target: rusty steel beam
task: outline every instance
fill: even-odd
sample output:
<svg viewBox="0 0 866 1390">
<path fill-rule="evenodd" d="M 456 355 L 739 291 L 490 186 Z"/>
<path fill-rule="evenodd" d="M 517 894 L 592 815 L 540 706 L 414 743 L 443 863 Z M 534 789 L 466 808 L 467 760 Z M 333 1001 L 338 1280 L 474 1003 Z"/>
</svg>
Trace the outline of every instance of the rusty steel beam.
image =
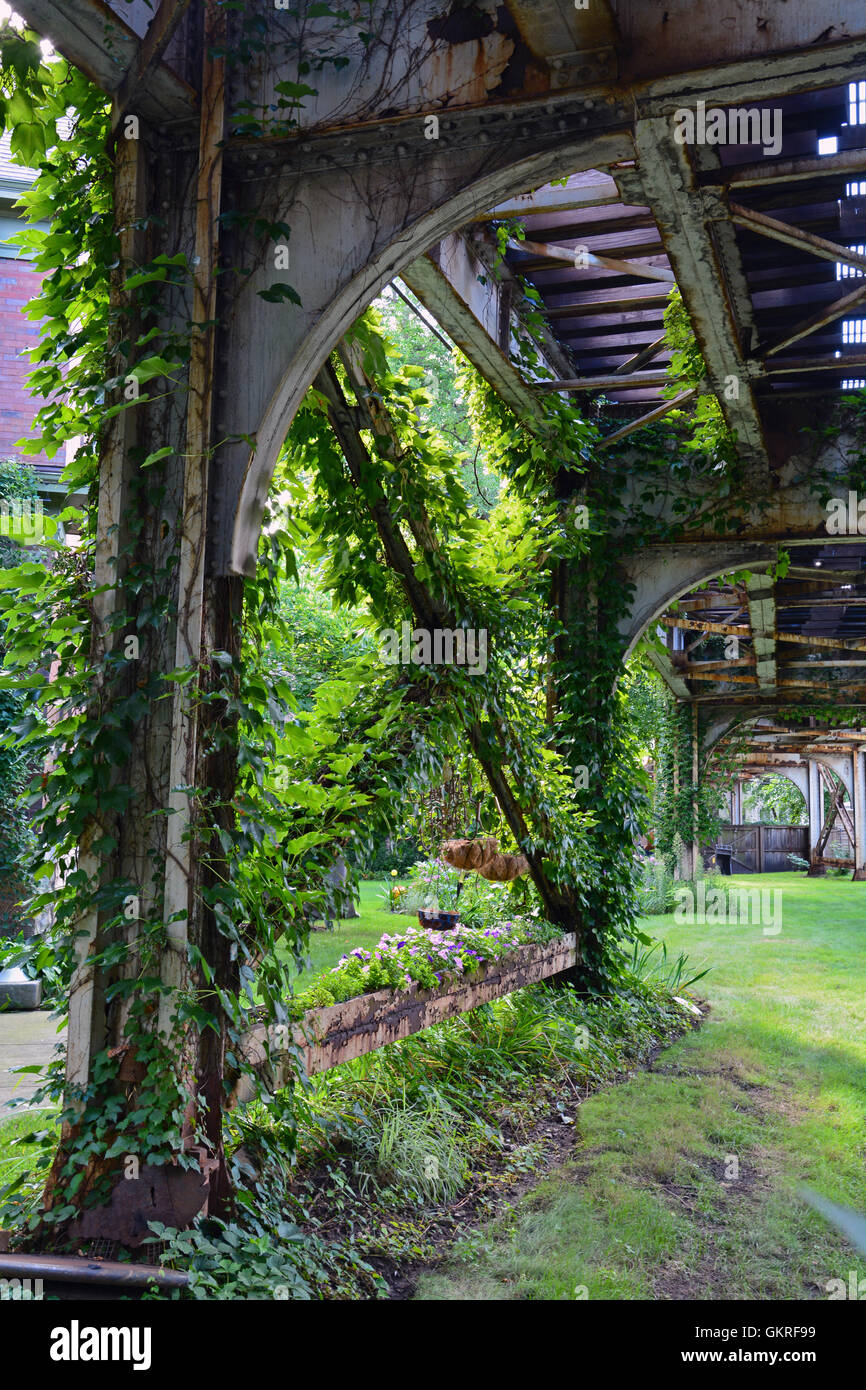
<svg viewBox="0 0 866 1390">
<path fill-rule="evenodd" d="M 472 221 L 479 222 L 519 219 L 529 216 L 546 215 L 592 207 L 620 204 L 621 199 L 616 183 L 612 177 L 599 175 L 594 171 L 571 176 L 564 187 L 545 186 L 507 200 L 496 205 L 484 213 L 476 214 Z"/>
<path fill-rule="evenodd" d="M 845 651 L 866 651 L 866 638 L 861 639 L 853 638 L 837 638 L 814 634 L 794 633 L 777 630 L 777 641 L 781 643 L 791 643 Z"/>
<path fill-rule="evenodd" d="M 668 346 L 666 333 L 652 341 L 635 354 L 629 358 L 616 369 L 616 375 L 622 375 L 629 374 L 642 367 L 660 353 Z"/>
<path fill-rule="evenodd" d="M 193 303 L 186 432 L 187 454 L 184 475 L 183 514 L 178 574 L 178 615 L 175 649 L 176 669 L 198 668 L 202 660 L 206 540 L 216 344 L 216 313 L 224 132 L 226 117 L 225 56 L 226 15 L 215 0 L 206 0 L 196 207 Z M 171 749 L 170 790 L 165 877 L 165 917 L 169 948 L 162 960 L 162 981 L 169 988 L 160 995 L 159 1025 L 167 1033 L 176 1004 L 173 992 L 181 983 L 185 966 L 193 871 L 190 799 L 184 788 L 194 785 L 197 754 L 197 715 L 188 685 L 180 681 L 174 687 Z"/>
<path fill-rule="evenodd" d="M 617 259 L 601 254 L 592 253 L 583 247 L 572 248 L 527 240 L 509 239 L 508 246 L 514 250 L 532 253 L 544 259 L 564 262 L 578 269 L 593 267 L 610 270 L 640 278 L 672 284 L 674 280 L 673 272 L 665 268 L 649 266 L 642 263 Z"/>
<path fill-rule="evenodd" d="M 753 654 L 724 660 L 711 660 L 699 662 L 690 662 L 678 668 L 687 674 L 695 672 L 723 671 L 733 667 L 756 667 L 756 658 Z"/>
<path fill-rule="evenodd" d="M 673 662 L 668 647 L 663 650 L 653 644 L 647 647 L 647 657 L 655 667 L 673 694 L 680 700 L 687 701 L 691 699 L 691 693 L 683 675 Z"/>
<path fill-rule="evenodd" d="M 828 570 L 791 565 L 786 572 L 786 578 L 793 578 L 805 580 L 817 584 L 829 584 L 833 585 L 843 582 L 866 582 L 866 570 Z M 780 598 L 780 603 L 784 605 L 786 600 Z"/>
<path fill-rule="evenodd" d="M 777 605 L 786 608 L 798 608 L 831 607 L 866 605 L 866 596 L 854 596 L 845 593 L 832 597 L 791 598 L 779 596 L 777 587 Z"/>
<path fill-rule="evenodd" d="M 159 8 L 148 28 L 135 57 L 115 94 L 112 113 L 112 130 L 116 130 L 124 116 L 143 97 L 146 85 L 154 80 L 155 70 L 161 62 L 166 49 L 189 6 L 191 0 L 160 0 Z"/>
<path fill-rule="evenodd" d="M 499 338 L 504 319 L 510 340 L 512 324 L 526 297 L 518 280 L 512 279 L 506 266 L 500 266 L 500 277 L 493 276 L 487 263 L 485 246 L 471 241 L 460 232 L 445 238 L 429 252 L 415 261 L 401 273 L 401 278 L 424 307 L 441 325 L 455 343 L 496 390 L 509 407 L 530 424 L 541 424 L 542 414 L 530 383 L 526 383 L 510 359 L 507 344 L 501 345 Z M 550 334 L 541 333 L 546 364 L 555 372 L 568 371 L 569 357 Z M 505 304 L 506 289 L 510 297 Z"/>
<path fill-rule="evenodd" d="M 647 426 L 666 415 L 675 408 L 681 407 L 688 403 L 698 394 L 696 388 L 682 392 L 674 398 L 663 403 L 644 415 L 606 436 L 596 447 L 596 451 L 601 451 L 633 433 Z"/>
<path fill-rule="evenodd" d="M 754 653 L 756 658 L 756 672 L 759 688 L 762 694 L 773 694 L 776 682 L 776 610 L 773 579 L 764 574 L 749 576 L 746 580 L 747 601 Z"/>
<path fill-rule="evenodd" d="M 730 705 L 735 705 L 750 709 L 760 708 L 761 703 L 754 692 L 741 695 L 734 692 L 728 692 L 724 694 L 714 693 L 703 696 L 696 695 L 692 697 L 696 702 L 703 703 L 712 708 L 724 711 Z M 854 706 L 866 706 L 866 683 L 861 687 L 845 687 L 843 692 L 846 697 L 846 702 Z M 801 704 L 808 707 L 809 701 L 793 688 L 790 695 L 785 697 L 785 707 L 789 708 Z M 822 691 L 816 692 L 827 699 L 828 709 L 839 692 L 834 690 L 828 694 Z M 771 709 L 776 702 L 771 698 L 763 703 Z"/>
<path fill-rule="evenodd" d="M 823 780 L 824 784 L 836 807 L 838 816 L 853 848 L 855 841 L 855 834 L 854 825 L 849 812 L 844 803 L 844 793 L 833 779 L 828 769 L 823 764 L 819 764 L 819 777 Z"/>
<path fill-rule="evenodd" d="M 640 80 L 640 107 L 653 116 L 665 115 L 702 98 L 712 107 L 740 106 L 827 88 L 862 78 L 866 60 L 866 33 L 846 33 L 832 39 L 840 23 L 839 11 L 828 6 L 818 18 L 814 7 L 804 4 L 777 6 L 766 30 L 757 27 L 763 16 L 757 4 L 720 5 L 711 0 L 678 0 L 677 5 L 648 5 L 645 0 L 626 0 L 618 0 L 619 27 L 628 35 L 629 47 L 620 75 L 621 80 Z M 664 29 L 659 21 L 658 9 L 664 9 Z M 660 67 L 666 60 L 669 66 L 663 73 Z"/>
<path fill-rule="evenodd" d="M 776 642 L 786 642 L 846 651 L 866 651 L 866 639 L 840 638 L 784 632 L 779 629 L 776 633 Z M 741 627 L 730 624 L 712 623 L 699 619 L 684 619 L 665 615 L 659 620 L 667 626 L 722 635 L 732 635 L 749 639 L 752 635 L 752 627 Z"/>
<path fill-rule="evenodd" d="M 792 668 L 799 667 L 810 669 L 815 668 L 819 669 L 826 668 L 844 671 L 848 668 L 866 667 L 866 659 L 862 660 L 854 658 L 848 658 L 844 662 L 818 659 L 800 660 L 788 659 L 780 661 L 779 666 L 782 671 Z"/>
<path fill-rule="evenodd" d="M 793 358 L 764 364 L 764 370 L 768 376 L 781 376 L 791 373 L 795 374 L 838 370 L 845 371 L 849 369 L 866 367 L 866 353 L 856 353 L 836 358 L 830 357 Z"/>
<path fill-rule="evenodd" d="M 655 387 L 670 384 L 670 380 L 666 372 L 635 372 L 626 379 L 617 375 L 604 375 L 596 377 L 574 378 L 562 380 L 533 383 L 533 389 L 542 392 L 590 392 L 606 390 L 627 390 L 639 387 Z"/>
<path fill-rule="evenodd" d="M 710 172 L 702 172 L 698 179 L 702 186 L 754 187 L 769 186 L 825 177 L 834 177 L 858 174 L 866 171 L 866 148 L 845 150 L 829 156 L 806 156 L 798 158 L 777 160 L 772 159 L 746 164 L 722 166 Z"/>
<path fill-rule="evenodd" d="M 837 299 L 823 309 L 798 323 L 785 337 L 764 349 L 765 360 L 803 338 L 809 336 L 820 328 L 834 321 L 859 305 L 866 299 L 866 282 Z"/>
<path fill-rule="evenodd" d="M 729 635 L 744 638 L 750 638 L 752 634 L 750 626 L 739 626 L 729 623 L 715 623 L 700 619 L 684 619 L 665 614 L 660 621 L 667 626 L 687 630 L 698 631 L 706 634 Z"/>
<path fill-rule="evenodd" d="M 133 72 L 140 60 L 142 46 L 138 37 L 117 12 L 101 0 L 17 0 L 13 8 L 38 33 L 49 39 L 57 50 L 110 96 L 118 91 L 128 73 Z M 197 94 L 187 83 L 160 60 L 152 69 L 137 98 L 138 112 L 149 121 L 164 127 L 194 120 L 197 114 Z"/>
<path fill-rule="evenodd" d="M 689 668 L 684 672 L 689 680 L 712 682 L 722 685 L 729 683 L 750 684 L 756 690 L 756 678 L 755 674 L 745 675 L 734 673 L 728 674 L 701 672 Z"/>
<path fill-rule="evenodd" d="M 634 133 L 643 201 L 651 208 L 706 365 L 708 376 L 729 429 L 737 434 L 739 452 L 758 471 L 769 476 L 769 463 L 760 416 L 751 381 L 751 370 L 742 350 L 740 336 L 749 326 L 749 305 L 735 307 L 728 285 L 746 283 L 736 246 L 728 247 L 723 261 L 710 229 L 710 216 L 700 197 L 694 169 L 686 149 L 673 140 L 669 121 L 657 118 L 637 120 Z M 737 385 L 736 393 L 727 389 L 734 380 Z"/>
<path fill-rule="evenodd" d="M 116 1261 L 59 1254 L 0 1253 L 0 1280 L 38 1279 L 48 1283 L 70 1284 L 123 1289 L 144 1289 L 151 1285 L 167 1289 L 183 1289 L 190 1283 L 188 1271 L 171 1269 L 160 1265 Z"/>
</svg>

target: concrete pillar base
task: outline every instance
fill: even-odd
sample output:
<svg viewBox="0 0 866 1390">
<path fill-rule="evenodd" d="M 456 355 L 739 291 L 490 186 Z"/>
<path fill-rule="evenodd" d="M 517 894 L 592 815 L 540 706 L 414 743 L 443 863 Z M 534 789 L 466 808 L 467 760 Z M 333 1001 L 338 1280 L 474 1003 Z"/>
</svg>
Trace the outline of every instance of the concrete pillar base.
<svg viewBox="0 0 866 1390">
<path fill-rule="evenodd" d="M 42 989 L 41 979 L 32 980 L 28 978 L 20 967 L 11 967 L 0 972 L 0 1006 L 13 1010 L 18 1009 L 26 1010 L 40 1008 Z"/>
<path fill-rule="evenodd" d="M 807 877 L 813 877 L 826 876 L 827 872 L 826 866 L 818 864 L 811 864 L 807 872 Z"/>
<path fill-rule="evenodd" d="M 853 871 L 851 881 L 858 882 L 866 882 L 866 866 L 857 868 Z"/>
</svg>

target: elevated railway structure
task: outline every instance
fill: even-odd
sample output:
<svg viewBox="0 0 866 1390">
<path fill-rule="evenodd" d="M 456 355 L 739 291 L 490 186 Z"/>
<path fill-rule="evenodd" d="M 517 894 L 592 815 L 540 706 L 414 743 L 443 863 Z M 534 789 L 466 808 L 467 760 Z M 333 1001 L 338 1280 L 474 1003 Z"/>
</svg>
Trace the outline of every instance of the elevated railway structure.
<svg viewBox="0 0 866 1390">
<path fill-rule="evenodd" d="M 683 471 L 656 508 L 691 521 L 659 543 L 630 544 L 644 501 L 626 496 L 610 540 L 632 599 L 621 629 L 623 655 L 647 632 L 659 634 L 653 656 L 672 693 L 694 713 L 696 767 L 739 731 L 744 770 L 773 765 L 805 777 L 816 861 L 827 843 L 819 783 L 826 772 L 848 795 L 830 799 L 850 823 L 856 874 L 866 869 L 866 500 L 851 485 L 847 456 L 858 451 L 855 397 L 866 376 L 866 8 L 817 0 L 476 0 L 373 0 L 363 20 L 322 16 L 320 6 L 253 0 L 241 7 L 191 0 L 16 0 L 21 16 L 112 98 L 115 199 L 123 259 L 135 264 L 184 251 L 195 273 L 156 326 L 168 333 L 196 325 L 182 406 L 147 403 L 116 418 L 101 458 L 97 579 L 106 585 L 96 621 L 110 647 L 139 458 L 171 445 L 162 510 L 151 527 L 154 568 L 170 574 L 176 619 L 169 640 L 147 658 L 162 672 L 199 663 L 236 644 L 242 578 L 253 571 L 270 482 L 290 423 L 308 388 L 362 310 L 399 276 L 521 418 L 533 421 L 545 391 L 583 400 L 619 443 L 711 393 L 735 439 L 743 501 L 726 526 L 700 519 L 708 482 Z M 187 946 L 206 940 L 186 786 L 203 785 L 201 711 L 181 690 L 143 724 L 131 756 L 140 794 L 122 820 L 120 873 L 163 861 L 170 940 L 160 962 L 164 1011 L 187 979 Z M 69 1021 L 68 1080 L 86 1086 L 99 1048 L 123 1044 L 122 1017 L 105 1008 L 108 967 L 89 963 L 100 926 L 95 913 L 85 926 Z M 662 316 L 676 286 L 706 368 L 704 377 L 670 399 Z M 530 296 L 545 311 L 541 369 L 529 373 L 513 349 Z M 290 228 L 281 263 L 255 227 Z M 212 1056 L 204 1063 L 206 1103 L 216 1105 Z"/>
</svg>

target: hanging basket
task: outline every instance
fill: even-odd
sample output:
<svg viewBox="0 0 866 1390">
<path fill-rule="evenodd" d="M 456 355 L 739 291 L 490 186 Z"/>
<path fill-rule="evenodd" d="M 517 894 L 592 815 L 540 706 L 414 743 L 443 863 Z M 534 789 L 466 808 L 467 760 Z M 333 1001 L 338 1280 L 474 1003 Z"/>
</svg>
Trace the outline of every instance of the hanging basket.
<svg viewBox="0 0 866 1390">
<path fill-rule="evenodd" d="M 459 839 L 444 841 L 440 849 L 440 856 L 444 862 L 457 869 L 474 871 L 489 882 L 510 882 L 529 871 L 529 862 L 523 854 L 506 854 L 499 851 L 498 842 L 493 836 L 479 839 Z"/>
</svg>

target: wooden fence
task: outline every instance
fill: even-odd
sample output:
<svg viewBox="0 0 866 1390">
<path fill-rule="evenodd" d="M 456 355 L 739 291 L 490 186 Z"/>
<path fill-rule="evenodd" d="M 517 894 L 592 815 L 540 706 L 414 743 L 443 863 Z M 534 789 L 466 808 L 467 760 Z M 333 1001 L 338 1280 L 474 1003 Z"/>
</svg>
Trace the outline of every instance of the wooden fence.
<svg viewBox="0 0 866 1390">
<path fill-rule="evenodd" d="M 437 991 L 378 991 L 329 1006 L 311 1009 L 293 1029 L 279 1025 L 258 1025 L 246 1035 L 243 1049 L 246 1057 L 273 1091 L 290 1084 L 295 1073 L 297 1048 L 308 1076 L 323 1071 L 480 1006 L 517 989 L 568 970 L 577 962 L 577 936 L 572 933 L 551 944 L 520 946 L 502 960 L 492 963 L 462 980 L 453 981 Z M 249 1099 L 253 1092 L 251 1078 L 244 1076 L 237 1083 L 232 1100 L 236 1104 Z M 272 1057 L 268 1062 L 268 1040 Z"/>
<path fill-rule="evenodd" d="M 791 871 L 793 867 L 786 856 L 792 853 L 809 860 L 809 832 L 806 826 L 740 824 L 721 823 L 714 851 L 729 849 L 733 852 L 732 873 L 755 873 Z"/>
</svg>

